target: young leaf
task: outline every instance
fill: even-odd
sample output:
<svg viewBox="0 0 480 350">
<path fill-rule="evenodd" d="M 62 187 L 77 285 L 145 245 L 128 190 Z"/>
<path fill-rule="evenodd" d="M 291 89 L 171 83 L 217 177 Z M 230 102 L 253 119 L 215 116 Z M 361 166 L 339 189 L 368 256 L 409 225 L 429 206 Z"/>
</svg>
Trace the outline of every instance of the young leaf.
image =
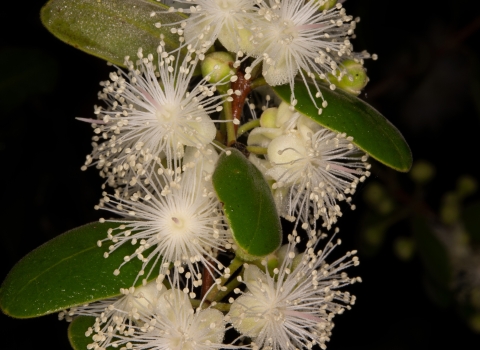
<svg viewBox="0 0 480 350">
<path fill-rule="evenodd" d="M 224 153 L 217 162 L 217 166 L 212 179 L 215 190 L 224 207 L 224 211 L 232 231 L 235 242 L 246 254 L 256 258 L 265 256 L 275 251 L 281 244 L 282 231 L 280 221 L 271 191 L 261 172 L 239 151 L 235 149 L 229 149 L 232 153 L 228 156 Z"/>
<path fill-rule="evenodd" d="M 376 110 L 365 102 L 354 96 L 338 89 L 334 91 L 323 85 L 319 84 L 324 98 L 329 104 L 323 110 L 322 114 L 318 115 L 318 110 L 312 102 L 305 84 L 295 84 L 295 96 L 298 101 L 295 109 L 314 120 L 321 125 L 335 132 L 344 133 L 353 138 L 353 143 L 358 147 L 380 162 L 398 171 L 407 172 L 412 164 L 412 155 L 408 145 L 398 129 Z M 290 85 L 274 86 L 274 90 L 285 102 L 290 102 Z M 323 104 L 320 98 L 316 100 L 319 107 Z M 310 91 L 315 91 L 316 87 L 310 86 Z"/>
<path fill-rule="evenodd" d="M 73 349 L 78 350 L 86 350 L 89 344 L 93 343 L 91 336 L 87 337 L 85 334 L 89 327 L 93 327 L 95 321 L 95 317 L 79 316 L 74 319 L 70 324 L 68 330 L 68 337 L 71 345 Z"/>
<path fill-rule="evenodd" d="M 113 273 L 123 261 L 124 256 L 132 254 L 135 248 L 130 245 L 123 245 L 107 258 L 102 257 L 106 248 L 97 247 L 97 241 L 106 238 L 108 229 L 118 227 L 119 223 L 90 223 L 67 232 L 55 238 L 34 250 L 15 265 L 4 281 L 0 291 L 0 308 L 5 314 L 18 318 L 28 318 L 40 316 L 87 303 L 120 295 L 119 288 L 132 286 L 135 279 L 142 266 L 142 261 L 134 259 L 122 267 L 121 273 L 116 277 Z M 148 279 L 152 279 L 157 276 L 153 272 Z M 138 278 L 137 285 L 141 284 L 142 279 Z"/>
<path fill-rule="evenodd" d="M 135 57 L 138 48 L 142 47 L 144 54 L 150 53 L 155 54 L 162 33 L 165 37 L 166 49 L 169 51 L 178 47 L 178 41 L 177 34 L 172 34 L 168 26 L 158 28 L 154 25 L 159 22 L 163 24 L 181 21 L 187 17 L 174 13 L 157 13 L 151 17 L 152 13 L 161 11 L 166 12 L 169 7 L 152 0 L 51 0 L 41 9 L 41 19 L 46 28 L 59 39 L 79 49 L 118 65 L 123 66 L 125 56 Z"/>
</svg>

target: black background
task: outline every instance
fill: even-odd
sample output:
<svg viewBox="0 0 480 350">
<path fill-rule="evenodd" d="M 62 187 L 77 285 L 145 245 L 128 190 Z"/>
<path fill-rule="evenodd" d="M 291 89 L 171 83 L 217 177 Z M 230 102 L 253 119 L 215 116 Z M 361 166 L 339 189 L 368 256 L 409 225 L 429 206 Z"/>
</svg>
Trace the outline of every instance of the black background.
<svg viewBox="0 0 480 350">
<path fill-rule="evenodd" d="M 0 26 L 1 55 L 11 49 L 40 50 L 54 66 L 47 71 L 55 83 L 49 92 L 32 94 L 14 108 L 4 108 L 6 100 L 2 102 L 0 126 L 1 209 L 0 216 L 0 275 L 2 279 L 19 259 L 36 247 L 59 234 L 82 224 L 97 220 L 101 215 L 92 209 L 100 196 L 100 181 L 94 169 L 82 173 L 79 169 L 90 150 L 91 127 L 74 117 L 92 117 L 99 82 L 108 78 L 109 67 L 101 60 L 77 50 L 59 41 L 44 28 L 39 19 L 39 11 L 45 1 L 32 0 L 2 3 Z M 349 14 L 361 17 L 354 46 L 379 55 L 379 61 L 366 63 L 371 81 L 361 97 L 374 106 L 401 130 L 412 149 L 415 159 L 426 159 L 435 164 L 437 176 L 429 189 L 428 203 L 435 210 L 438 206 L 442 193 L 453 188 L 456 178 L 462 174 L 469 174 L 478 179 L 480 174 L 476 169 L 480 124 L 480 13 L 474 10 L 477 1 L 459 0 L 442 6 L 436 1 L 421 1 L 350 0 L 345 4 Z M 422 286 L 422 268 L 418 258 L 404 264 L 393 255 L 391 241 L 409 227 L 400 226 L 393 227 L 381 252 L 374 257 L 363 257 L 360 249 L 361 264 L 354 273 L 363 277 L 364 283 L 352 287 L 359 300 L 354 308 L 337 319 L 329 349 L 479 349 L 480 337 L 469 329 L 453 308 L 439 308 L 430 301 Z M 68 349 L 67 324 L 56 320 L 56 315 L 28 320 L 15 320 L 1 314 L 0 345 L 5 349 L 29 349 L 42 346 L 52 349 Z M 340 224 L 345 250 L 359 246 L 359 221 L 365 208 L 360 195 L 355 198 L 358 211 L 346 213 Z M 0 69 L 4 76 L 13 69 L 24 69 L 15 65 L 4 65 Z M 4 80 L 0 78 L 0 99 L 7 97 Z M 47 69 L 39 62 L 38 70 Z"/>
</svg>

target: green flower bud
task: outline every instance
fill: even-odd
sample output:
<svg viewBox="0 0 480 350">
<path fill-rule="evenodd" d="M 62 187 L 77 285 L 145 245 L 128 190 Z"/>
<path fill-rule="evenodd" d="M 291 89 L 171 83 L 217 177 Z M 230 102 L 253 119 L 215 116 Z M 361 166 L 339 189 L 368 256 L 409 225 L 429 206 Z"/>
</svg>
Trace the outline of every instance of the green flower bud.
<svg viewBox="0 0 480 350">
<path fill-rule="evenodd" d="M 404 237 L 399 237 L 395 240 L 394 245 L 394 250 L 398 258 L 404 261 L 408 261 L 412 258 L 415 251 L 414 241 L 410 238 Z"/>
<path fill-rule="evenodd" d="M 480 313 L 476 312 L 473 316 L 470 317 L 468 322 L 470 326 L 475 332 L 480 333 Z"/>
<path fill-rule="evenodd" d="M 230 53 L 226 52 L 215 52 L 208 54 L 202 62 L 201 67 L 202 75 L 205 77 L 209 76 L 208 81 L 212 83 L 224 82 L 228 82 L 230 77 L 236 74 L 237 69 L 233 68 L 234 58 Z"/>
<path fill-rule="evenodd" d="M 260 125 L 261 127 L 274 128 L 276 127 L 276 121 L 278 110 L 278 108 L 274 107 L 265 110 L 262 114 L 260 118 Z"/>
<path fill-rule="evenodd" d="M 343 90 L 352 94 L 356 95 L 360 94 L 361 90 L 365 87 L 369 80 L 365 69 L 362 64 L 353 60 L 345 60 L 334 74 L 328 74 L 330 82 L 339 88 Z"/>
<path fill-rule="evenodd" d="M 317 1 L 319 5 L 319 10 L 321 11 L 328 10 L 332 8 L 336 5 L 337 1 L 338 0 L 317 0 Z"/>
<path fill-rule="evenodd" d="M 442 206 L 440 210 L 440 218 L 444 224 L 451 225 L 458 221 L 460 214 L 460 206 L 459 199 L 456 193 L 451 192 L 447 192 L 444 196 L 442 202 Z"/>
<path fill-rule="evenodd" d="M 463 175 L 458 179 L 457 184 L 457 189 L 456 191 L 458 195 L 462 198 L 466 197 L 473 194 L 477 191 L 478 184 L 475 178 L 472 177 L 468 175 Z"/>
<path fill-rule="evenodd" d="M 411 176 L 412 180 L 419 184 L 424 184 L 428 182 L 434 177 L 435 173 L 435 169 L 432 164 L 426 161 L 421 160 L 416 162 L 415 162 L 410 173 L 410 178 Z"/>
</svg>

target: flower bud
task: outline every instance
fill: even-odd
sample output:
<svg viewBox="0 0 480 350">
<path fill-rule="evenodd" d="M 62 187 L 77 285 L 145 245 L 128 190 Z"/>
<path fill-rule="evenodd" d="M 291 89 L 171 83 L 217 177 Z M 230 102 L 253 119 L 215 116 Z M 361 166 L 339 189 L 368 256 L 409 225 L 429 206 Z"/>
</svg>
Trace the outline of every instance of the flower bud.
<svg viewBox="0 0 480 350">
<path fill-rule="evenodd" d="M 233 68 L 233 64 L 235 60 L 231 54 L 227 52 L 215 52 L 208 54 L 202 62 L 201 67 L 202 74 L 204 77 L 209 76 L 210 78 L 208 81 L 212 83 L 224 82 L 228 82 L 229 78 L 235 74 L 237 70 Z"/>
<path fill-rule="evenodd" d="M 457 187 L 456 193 L 462 198 L 466 197 L 473 194 L 477 191 L 478 185 L 476 179 L 468 175 L 463 175 L 458 179 L 456 189 Z"/>
<path fill-rule="evenodd" d="M 319 8 L 320 11 L 328 10 L 332 8 L 336 5 L 337 1 L 338 0 L 317 0 L 318 4 L 320 5 Z"/>
<path fill-rule="evenodd" d="M 428 182 L 432 179 L 435 174 L 435 169 L 432 164 L 426 161 L 421 160 L 416 162 L 415 163 L 412 168 L 410 174 L 410 178 L 411 176 L 412 180 L 419 184 L 424 184 Z"/>
<path fill-rule="evenodd" d="M 292 117 L 295 112 L 290 106 L 287 102 L 283 102 L 279 105 L 277 114 L 276 125 L 278 127 L 282 127 L 284 123 L 285 123 L 292 118 Z"/>
<path fill-rule="evenodd" d="M 347 60 L 341 63 L 340 71 L 333 75 L 329 73 L 329 80 L 337 86 L 345 91 L 350 93 L 356 95 L 360 94 L 361 90 L 365 87 L 369 80 L 365 69 L 362 64 L 353 60 Z"/>
<path fill-rule="evenodd" d="M 261 127 L 274 128 L 276 127 L 276 121 L 278 110 L 278 108 L 274 107 L 265 110 L 262 114 L 260 118 L 260 125 Z"/>
</svg>

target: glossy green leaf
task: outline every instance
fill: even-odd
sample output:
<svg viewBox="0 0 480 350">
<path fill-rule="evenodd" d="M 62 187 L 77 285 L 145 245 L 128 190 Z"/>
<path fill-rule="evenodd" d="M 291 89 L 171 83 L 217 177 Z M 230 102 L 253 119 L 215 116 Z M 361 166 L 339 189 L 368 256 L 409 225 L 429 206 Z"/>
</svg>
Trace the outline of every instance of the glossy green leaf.
<svg viewBox="0 0 480 350">
<path fill-rule="evenodd" d="M 89 344 L 93 343 L 91 336 L 87 337 L 85 334 L 89 327 L 93 326 L 95 322 L 95 317 L 81 316 L 75 318 L 70 324 L 68 330 L 68 337 L 71 345 L 73 349 L 78 350 L 86 350 Z"/>
<path fill-rule="evenodd" d="M 319 85 L 324 98 L 328 102 L 328 106 L 324 108 L 322 114 L 318 116 L 318 110 L 312 102 L 306 85 L 298 82 L 295 86 L 295 96 L 298 101 L 295 109 L 314 120 L 324 127 L 336 132 L 345 133 L 353 138 L 353 143 L 358 147 L 380 162 L 398 171 L 407 172 L 412 164 L 412 155 L 409 147 L 402 135 L 385 117 L 367 103 L 352 95 L 338 89 L 334 91 L 323 85 Z M 290 102 L 291 91 L 289 85 L 273 86 L 274 91 L 286 102 Z M 317 98 L 317 105 L 321 106 L 322 100 Z M 310 86 L 310 91 L 316 91 L 316 87 Z"/>
<path fill-rule="evenodd" d="M 106 247 L 97 247 L 97 241 L 106 238 L 108 228 L 118 227 L 119 223 L 90 223 L 67 232 L 53 239 L 31 252 L 15 265 L 3 283 L 0 292 L 0 307 L 5 314 L 18 318 L 30 318 L 52 313 L 75 306 L 120 295 L 119 288 L 131 287 L 142 265 L 140 260 L 134 259 L 123 266 L 120 274 L 116 277 L 112 272 L 118 268 L 123 261 L 124 256 L 132 254 L 135 248 L 128 244 L 122 245 L 107 258 L 102 257 Z M 153 273 L 148 278 L 152 279 L 157 276 Z M 142 284 L 140 278 L 136 285 Z"/>
<path fill-rule="evenodd" d="M 215 190 L 224 207 L 224 211 L 236 242 L 239 247 L 250 256 L 258 258 L 272 253 L 280 246 L 282 237 L 281 225 L 270 188 L 260 171 L 239 151 L 235 149 L 229 149 L 232 153 L 228 156 L 224 153 L 219 159 L 212 179 Z"/>
<path fill-rule="evenodd" d="M 88 53 L 104 59 L 117 65 L 123 66 L 124 56 L 136 57 L 137 49 L 141 46 L 144 53 L 156 53 L 156 49 L 160 42 L 160 35 L 163 34 L 167 50 L 175 49 L 178 45 L 178 35 L 170 32 L 171 26 L 156 27 L 155 22 L 170 23 L 180 21 L 186 17 L 177 13 L 157 13 L 154 17 L 150 14 L 154 12 L 165 11 L 168 7 L 152 0 L 51 0 L 41 9 L 41 19 L 46 28 L 61 40 Z"/>
</svg>

